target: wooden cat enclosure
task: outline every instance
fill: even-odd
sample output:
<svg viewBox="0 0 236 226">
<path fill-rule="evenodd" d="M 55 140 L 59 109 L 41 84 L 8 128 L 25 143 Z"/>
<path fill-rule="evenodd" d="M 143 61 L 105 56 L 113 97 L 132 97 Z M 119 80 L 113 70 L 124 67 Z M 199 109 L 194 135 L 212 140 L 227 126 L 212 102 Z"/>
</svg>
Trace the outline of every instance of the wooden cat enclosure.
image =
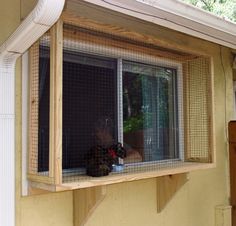
<svg viewBox="0 0 236 226">
<path fill-rule="evenodd" d="M 28 177 L 33 187 L 51 191 L 60 191 L 115 183 L 189 172 L 193 170 L 209 168 L 214 165 L 213 114 L 213 97 L 212 66 L 211 57 L 200 54 L 185 51 L 173 46 L 166 46 L 157 37 L 145 35 L 110 24 L 100 22 L 85 18 L 66 9 L 62 16 L 52 29 L 42 37 L 30 48 L 29 53 L 30 80 L 29 85 L 29 122 Z M 125 149 L 123 155 L 119 154 L 116 148 L 119 144 Z M 90 166 L 94 167 L 96 177 L 90 175 L 88 170 Z M 96 174 L 96 170 L 100 170 L 101 174 Z"/>
</svg>

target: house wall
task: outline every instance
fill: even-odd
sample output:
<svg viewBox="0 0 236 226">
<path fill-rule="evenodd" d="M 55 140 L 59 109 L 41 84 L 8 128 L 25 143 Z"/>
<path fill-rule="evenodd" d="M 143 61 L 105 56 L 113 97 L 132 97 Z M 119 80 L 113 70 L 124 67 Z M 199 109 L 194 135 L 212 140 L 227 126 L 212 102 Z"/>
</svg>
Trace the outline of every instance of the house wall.
<svg viewBox="0 0 236 226">
<path fill-rule="evenodd" d="M 214 44 L 171 31 L 165 28 L 157 27 L 154 32 L 147 24 L 140 28 L 132 26 L 132 21 L 128 22 L 122 24 L 129 29 L 134 29 L 139 30 L 144 33 L 157 34 L 159 38 L 165 42 L 174 43 L 179 47 L 186 49 L 204 52 L 213 56 L 214 66 L 214 80 L 215 126 L 216 156 L 217 164 L 216 168 L 189 173 L 189 180 L 177 193 L 162 212 L 158 214 L 156 203 L 157 198 L 156 189 L 156 179 L 150 179 L 124 183 L 107 186 L 107 194 L 105 198 L 88 221 L 86 226 L 145 226 L 155 226 L 159 225 L 164 226 L 215 226 L 215 207 L 218 205 L 228 205 L 229 201 L 229 190 L 228 157 L 226 133 L 227 122 L 233 115 L 232 78 L 232 71 L 231 66 L 232 60 L 229 49 L 222 47 L 221 52 L 219 45 Z M 17 188 L 16 192 L 17 208 L 16 212 L 17 226 L 73 226 L 73 192 L 52 193 L 27 197 L 21 197 L 21 84 L 21 65 L 20 59 L 17 63 L 16 92 L 16 142 Z M 4 41 L 20 22 L 20 18 L 24 18 L 34 5 L 35 1 L 21 0 L 9 0 L 7 1 L 1 1 L 0 14 L 0 44 Z M 120 26 L 123 19 L 117 20 L 114 18 L 113 22 Z M 100 16 L 99 20 L 107 21 L 107 17 Z M 81 13 L 88 14 L 88 8 L 85 10 L 81 9 Z M 89 15 L 95 17 L 97 16 L 91 12 Z"/>
</svg>

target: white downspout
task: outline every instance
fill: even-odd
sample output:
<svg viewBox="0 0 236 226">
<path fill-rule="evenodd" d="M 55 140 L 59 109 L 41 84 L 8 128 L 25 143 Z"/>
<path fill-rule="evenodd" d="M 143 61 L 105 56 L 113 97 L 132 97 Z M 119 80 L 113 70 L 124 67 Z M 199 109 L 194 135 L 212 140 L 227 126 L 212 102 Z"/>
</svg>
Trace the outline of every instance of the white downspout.
<svg viewBox="0 0 236 226">
<path fill-rule="evenodd" d="M 36 6 L 28 16 L 19 26 L 13 34 L 0 47 L 0 185 L 0 226 L 15 226 L 15 158 L 15 84 L 15 63 L 18 57 L 19 57 L 40 37 L 57 21 L 63 9 L 65 0 L 39 0 Z"/>
</svg>

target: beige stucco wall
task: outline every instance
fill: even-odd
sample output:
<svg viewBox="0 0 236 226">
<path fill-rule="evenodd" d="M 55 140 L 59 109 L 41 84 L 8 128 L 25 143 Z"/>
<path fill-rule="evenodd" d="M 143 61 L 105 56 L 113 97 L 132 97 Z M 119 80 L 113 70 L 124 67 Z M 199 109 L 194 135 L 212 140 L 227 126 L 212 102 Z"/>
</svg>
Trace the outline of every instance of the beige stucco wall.
<svg viewBox="0 0 236 226">
<path fill-rule="evenodd" d="M 233 110 L 232 93 L 232 75 L 230 50 L 226 48 L 222 48 L 224 68 L 226 73 L 227 91 L 224 88 L 225 79 L 220 58 L 220 47 L 214 44 L 192 38 L 186 37 L 176 32 L 160 32 L 160 38 L 164 40 L 169 40 L 185 48 L 204 52 L 213 56 L 214 64 L 215 117 L 216 121 L 215 126 L 216 152 L 217 168 L 195 172 L 189 174 L 189 181 L 184 185 L 161 213 L 157 215 L 156 199 L 157 199 L 155 179 L 151 179 L 119 184 L 111 185 L 107 187 L 107 196 L 88 221 L 86 226 L 172 226 L 215 226 L 215 214 L 214 210 L 217 205 L 227 205 L 229 198 L 229 186 L 227 142 L 225 136 L 226 131 L 225 127 L 227 121 L 231 118 Z M 16 152 L 17 156 L 16 162 L 17 166 L 17 210 L 16 214 L 17 220 L 17 226 L 73 226 L 73 192 L 66 192 L 51 194 L 47 194 L 29 197 L 21 197 L 21 139 L 20 135 L 21 125 L 20 105 L 21 95 L 21 69 L 19 60 L 17 64 L 16 93 L 16 135 L 17 148 Z M 0 15 L 0 43 L 5 40 L 20 22 L 20 18 L 22 18 L 30 11 L 35 1 L 23 0 L 20 8 L 20 0 L 1 0 Z M 127 23 L 127 27 L 132 25 L 132 23 Z M 225 120 L 225 112 L 227 113 Z"/>
</svg>

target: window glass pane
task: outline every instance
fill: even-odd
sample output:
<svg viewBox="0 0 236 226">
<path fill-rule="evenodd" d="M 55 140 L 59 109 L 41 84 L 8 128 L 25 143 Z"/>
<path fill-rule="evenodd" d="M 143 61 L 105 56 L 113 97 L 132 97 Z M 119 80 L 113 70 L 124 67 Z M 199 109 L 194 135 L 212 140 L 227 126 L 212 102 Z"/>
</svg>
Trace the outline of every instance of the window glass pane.
<svg viewBox="0 0 236 226">
<path fill-rule="evenodd" d="M 63 56 L 63 169 L 82 167 L 86 167 L 86 155 L 91 148 L 96 145 L 100 145 L 104 147 L 108 147 L 117 141 L 117 106 L 116 101 L 117 97 L 116 80 L 116 61 L 111 59 L 102 58 L 73 52 L 64 51 Z"/>
<path fill-rule="evenodd" d="M 175 80 L 176 70 L 162 67 L 158 67 L 137 63 L 129 62 L 125 61 L 123 64 L 123 131 L 124 145 L 128 152 L 126 162 L 152 161 L 177 158 L 178 157 L 176 133 L 177 129 L 177 115 L 176 104 L 177 100 L 175 92 Z"/>
</svg>

